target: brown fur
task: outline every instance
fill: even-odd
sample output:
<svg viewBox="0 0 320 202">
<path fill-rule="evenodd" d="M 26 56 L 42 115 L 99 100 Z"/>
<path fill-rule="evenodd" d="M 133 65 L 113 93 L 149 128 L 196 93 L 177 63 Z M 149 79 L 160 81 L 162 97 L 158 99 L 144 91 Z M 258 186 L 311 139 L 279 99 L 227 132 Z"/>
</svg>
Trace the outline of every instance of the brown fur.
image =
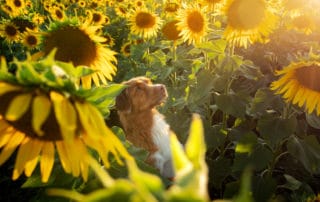
<svg viewBox="0 0 320 202">
<path fill-rule="evenodd" d="M 152 137 L 151 130 L 153 123 L 153 116 L 155 113 L 159 113 L 155 108 L 156 106 L 161 104 L 167 97 L 167 93 L 164 85 L 156 85 L 152 84 L 148 78 L 142 77 L 136 77 L 124 83 L 129 86 L 116 98 L 116 106 L 120 120 L 125 132 L 127 139 L 134 145 L 145 149 L 151 153 L 154 153 L 158 149 L 153 142 Z M 149 158 L 147 161 L 152 162 Z"/>
</svg>

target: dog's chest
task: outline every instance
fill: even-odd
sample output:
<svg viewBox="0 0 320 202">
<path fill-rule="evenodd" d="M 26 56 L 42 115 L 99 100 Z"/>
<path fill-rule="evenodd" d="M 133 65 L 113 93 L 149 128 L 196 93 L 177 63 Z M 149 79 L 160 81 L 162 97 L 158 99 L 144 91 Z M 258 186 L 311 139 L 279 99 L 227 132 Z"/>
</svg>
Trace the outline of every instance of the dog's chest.
<svg viewBox="0 0 320 202">
<path fill-rule="evenodd" d="M 161 114 L 156 113 L 153 117 L 153 125 L 151 129 L 152 138 L 154 143 L 157 147 L 158 148 L 158 152 L 166 159 L 170 159 L 171 158 L 170 141 L 170 128 L 168 124 L 166 122 Z"/>
</svg>

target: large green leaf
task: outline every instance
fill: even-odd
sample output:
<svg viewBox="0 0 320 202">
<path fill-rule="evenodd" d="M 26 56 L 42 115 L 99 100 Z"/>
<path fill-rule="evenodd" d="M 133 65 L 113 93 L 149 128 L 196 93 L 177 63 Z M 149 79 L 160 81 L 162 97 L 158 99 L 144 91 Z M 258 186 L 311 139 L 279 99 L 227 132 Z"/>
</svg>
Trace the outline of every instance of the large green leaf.
<svg viewBox="0 0 320 202">
<path fill-rule="evenodd" d="M 232 115 L 235 117 L 243 118 L 245 116 L 246 112 L 246 108 L 247 102 L 243 98 L 236 94 L 227 94 L 229 95 L 221 94 L 215 94 L 215 98 L 216 104 L 220 110 L 221 109 L 224 112 L 228 114 Z"/>
<path fill-rule="evenodd" d="M 299 160 L 310 173 L 313 173 L 320 174 L 320 145 L 318 139 L 314 136 L 307 136 L 303 139 L 299 139 L 298 137 L 292 136 L 288 142 L 287 146 L 288 150 L 291 155 Z"/>
<path fill-rule="evenodd" d="M 263 117 L 258 121 L 257 128 L 260 133 L 267 143 L 268 143 L 273 147 L 279 145 L 282 140 L 288 137 L 293 134 L 296 129 L 297 122 L 296 117 L 293 117 L 288 119 L 284 119 L 280 117 L 269 115 L 264 117 Z"/>
</svg>

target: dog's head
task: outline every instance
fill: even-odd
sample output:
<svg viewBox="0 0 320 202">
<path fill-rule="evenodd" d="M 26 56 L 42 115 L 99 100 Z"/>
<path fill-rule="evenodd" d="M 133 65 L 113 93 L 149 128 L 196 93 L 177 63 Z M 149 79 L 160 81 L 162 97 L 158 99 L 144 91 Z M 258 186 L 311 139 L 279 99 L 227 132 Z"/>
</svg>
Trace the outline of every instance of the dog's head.
<svg viewBox="0 0 320 202">
<path fill-rule="evenodd" d="M 118 111 L 126 112 L 128 113 L 133 112 L 137 112 L 146 110 L 154 108 L 155 106 L 159 105 L 165 101 L 167 97 L 167 91 L 165 85 L 159 84 L 152 84 L 149 78 L 143 77 L 137 77 L 123 83 L 128 86 L 125 90 L 118 95 L 116 99 L 116 107 Z"/>
</svg>

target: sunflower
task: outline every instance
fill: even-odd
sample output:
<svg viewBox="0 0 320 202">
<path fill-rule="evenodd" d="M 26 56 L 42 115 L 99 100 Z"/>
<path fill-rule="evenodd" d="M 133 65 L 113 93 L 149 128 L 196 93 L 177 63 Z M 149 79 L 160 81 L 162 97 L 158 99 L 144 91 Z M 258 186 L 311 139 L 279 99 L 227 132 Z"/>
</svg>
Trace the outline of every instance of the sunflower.
<svg viewBox="0 0 320 202">
<path fill-rule="evenodd" d="M 285 12 L 292 12 L 294 13 L 298 11 L 305 6 L 306 2 L 305 0 L 284 0 L 282 2 L 283 4 L 284 10 L 285 8 Z"/>
<path fill-rule="evenodd" d="M 55 151 L 57 151 L 61 164 L 66 173 L 69 173 L 76 177 L 80 175 L 86 181 L 88 177 L 88 160 L 90 157 L 90 150 L 94 150 L 98 153 L 106 167 L 110 167 L 108 157 L 110 152 L 114 155 L 118 163 L 122 163 L 120 156 L 126 159 L 131 158 L 120 141 L 105 124 L 102 115 L 97 108 L 83 98 L 79 98 L 61 90 L 48 90 L 49 86 L 43 87 L 46 82 L 39 84 L 36 78 L 39 76 L 45 80 L 46 75 L 38 75 L 34 72 L 32 76 L 37 75 L 29 80 L 21 79 L 17 77 L 20 83 L 9 83 L 5 81 L 0 81 L 0 148 L 2 148 L 0 154 L 0 165 L 7 161 L 17 148 L 17 153 L 12 177 L 15 181 L 24 172 L 26 176 L 31 176 L 39 160 L 40 163 L 41 180 L 46 183 L 49 178 L 54 164 L 55 156 Z M 30 68 L 31 63 L 18 66 L 18 71 L 26 71 L 21 68 Z M 50 61 L 45 61 L 39 67 L 49 66 Z M 33 83 L 32 87 L 20 84 L 24 82 Z"/>
<path fill-rule="evenodd" d="M 103 24 L 106 25 L 110 23 L 110 19 L 101 12 L 97 11 L 93 12 L 92 11 L 90 18 L 91 23 L 95 25 L 99 25 Z"/>
<path fill-rule="evenodd" d="M 223 0 L 202 0 L 201 2 L 203 6 L 208 6 L 211 11 L 215 6 L 216 4 L 221 2 Z"/>
<path fill-rule="evenodd" d="M 20 33 L 17 26 L 13 23 L 9 21 L 5 21 L 0 24 L 0 36 L 4 37 L 6 41 L 11 42 L 16 42 L 20 40 Z"/>
<path fill-rule="evenodd" d="M 24 45 L 30 49 L 36 48 L 40 43 L 39 35 L 38 33 L 31 30 L 29 30 L 25 32 L 22 35 L 22 40 Z"/>
<path fill-rule="evenodd" d="M 161 19 L 155 14 L 151 12 L 146 9 L 137 9 L 132 15 L 129 19 L 129 23 L 132 35 L 133 34 L 135 34 L 147 39 L 151 38 L 157 35 L 158 30 L 160 29 L 161 23 Z"/>
<path fill-rule="evenodd" d="M 190 43 L 196 44 L 202 41 L 208 30 L 208 22 L 207 18 L 205 14 L 206 13 L 205 8 L 200 8 L 198 5 L 194 4 L 179 10 L 177 18 L 179 21 L 177 24 L 178 30 L 181 30 L 180 35 L 181 35 L 183 40 L 188 42 L 188 44 L 192 44 Z"/>
<path fill-rule="evenodd" d="M 115 52 L 105 47 L 100 43 L 106 40 L 102 37 L 96 35 L 97 29 L 100 27 L 94 26 L 89 26 L 85 24 L 81 25 L 66 23 L 57 24 L 55 22 L 53 27 L 43 36 L 43 41 L 44 52 L 47 56 L 54 48 L 58 48 L 55 57 L 58 60 L 66 62 L 72 62 L 76 66 L 82 65 L 90 68 L 96 72 L 89 75 L 82 77 L 81 81 L 84 88 L 90 88 L 93 81 L 96 86 L 99 86 L 101 82 L 106 85 L 107 79 L 112 81 L 112 75 L 114 75 L 116 71 L 116 66 L 113 64 L 117 62 L 115 56 Z"/>
<path fill-rule="evenodd" d="M 15 15 L 13 16 L 17 16 L 21 14 L 27 13 L 25 9 L 26 5 L 24 0 L 6 0 L 6 5 L 7 5 L 14 11 L 11 13 Z"/>
<path fill-rule="evenodd" d="M 304 106 L 307 112 L 311 113 L 316 110 L 318 117 L 320 114 L 320 85 L 319 81 L 320 75 L 320 62 L 311 60 L 312 61 L 303 61 L 293 62 L 288 66 L 281 70 L 276 73 L 281 78 L 271 83 L 271 89 L 275 91 L 276 94 L 281 94 L 284 99 L 288 102 L 291 102 L 292 104 L 296 104 L 300 107 Z"/>
<path fill-rule="evenodd" d="M 257 41 L 265 43 L 266 39 L 276 26 L 277 24 L 278 18 L 271 10 L 271 4 L 269 1 L 261 0 L 228 0 L 223 9 L 227 18 L 227 26 L 224 33 L 226 40 L 230 42 L 236 46 L 240 46 L 247 47 L 249 43 L 253 43 Z"/>
<path fill-rule="evenodd" d="M 45 22 L 45 18 L 47 18 L 39 13 L 34 13 L 33 17 L 32 18 L 32 22 L 37 25 L 40 25 L 44 23 Z"/>
<path fill-rule="evenodd" d="M 129 42 L 124 43 L 121 48 L 121 53 L 126 56 L 128 57 L 129 55 L 130 57 L 131 49 L 132 42 L 129 41 Z"/>
<path fill-rule="evenodd" d="M 175 14 L 179 9 L 180 8 L 180 4 L 179 4 L 176 2 L 166 2 L 164 5 L 164 11 L 168 14 Z"/>
<path fill-rule="evenodd" d="M 65 15 L 64 10 L 63 10 L 60 8 L 56 6 L 54 6 L 50 8 L 49 12 L 52 18 L 53 19 L 59 21 L 63 21 L 65 19 Z"/>
<path fill-rule="evenodd" d="M 177 26 L 178 20 L 174 20 L 172 21 L 171 21 L 167 23 L 163 26 L 162 31 L 163 35 L 169 40 L 171 40 L 175 41 L 179 39 L 180 38 L 181 38 L 180 34 L 180 30 L 178 30 Z"/>
<path fill-rule="evenodd" d="M 129 12 L 127 7 L 121 4 L 119 6 L 118 4 L 115 8 L 115 11 L 117 15 L 121 17 L 126 18 L 129 16 Z"/>
<path fill-rule="evenodd" d="M 297 30 L 295 31 L 301 32 L 307 35 L 311 34 L 316 28 L 316 23 L 314 20 L 314 16 L 312 16 L 309 14 L 302 14 L 300 15 L 295 17 L 289 22 L 288 27 L 290 29 Z"/>
</svg>

